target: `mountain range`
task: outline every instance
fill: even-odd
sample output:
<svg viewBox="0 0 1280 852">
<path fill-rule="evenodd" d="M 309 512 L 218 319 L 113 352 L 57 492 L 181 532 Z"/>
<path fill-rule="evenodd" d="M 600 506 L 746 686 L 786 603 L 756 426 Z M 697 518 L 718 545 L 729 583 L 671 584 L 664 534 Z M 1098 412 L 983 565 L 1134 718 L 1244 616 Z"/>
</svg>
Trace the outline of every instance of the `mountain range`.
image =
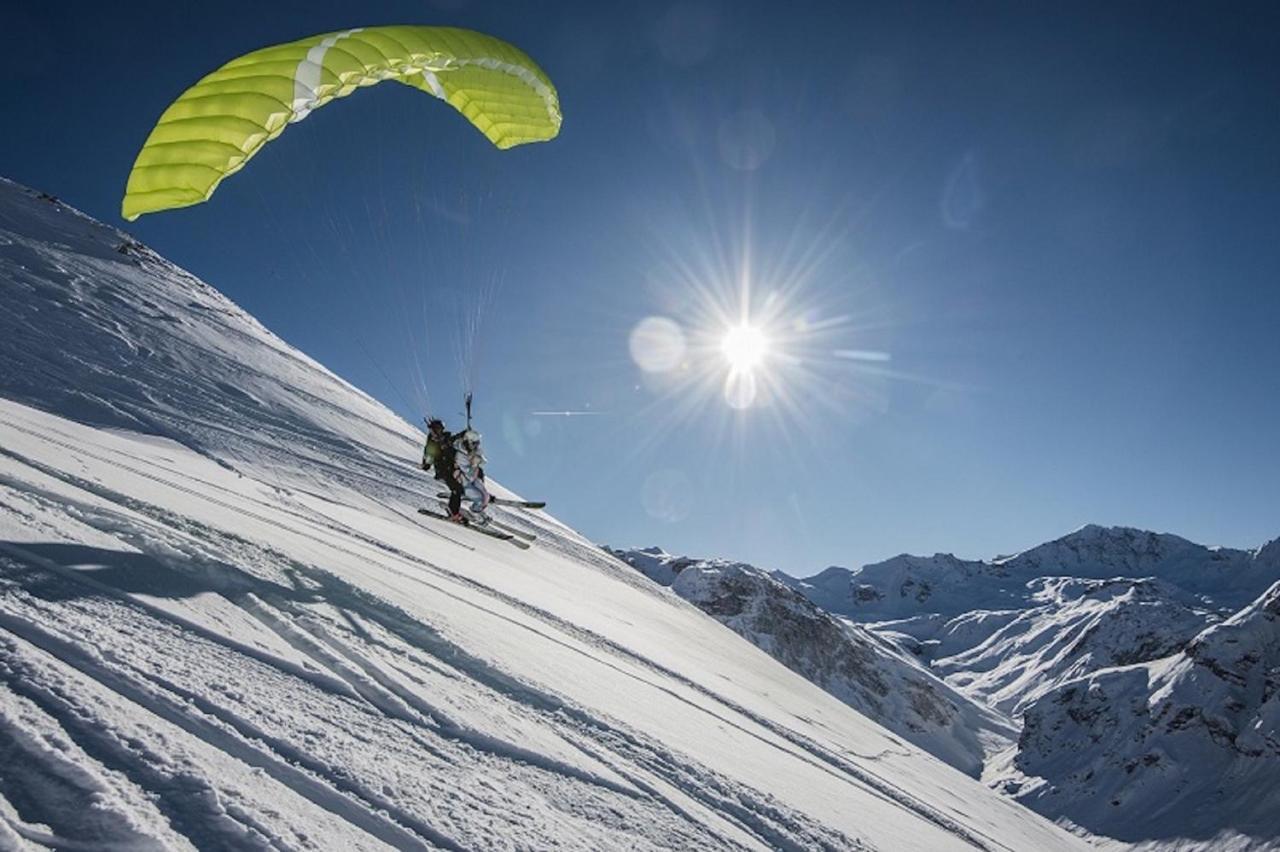
<svg viewBox="0 0 1280 852">
<path fill-rule="evenodd" d="M 859 569 L 832 567 L 806 579 L 728 561 L 673 556 L 656 547 L 611 552 L 680 595 L 791 668 L 900 736 L 1065 826 L 1118 841 L 1161 848 L 1280 848 L 1280 539 L 1253 550 L 1205 547 L 1173 535 L 1127 528 L 1090 525 L 1016 555 L 981 560 L 903 555 Z"/>
</svg>

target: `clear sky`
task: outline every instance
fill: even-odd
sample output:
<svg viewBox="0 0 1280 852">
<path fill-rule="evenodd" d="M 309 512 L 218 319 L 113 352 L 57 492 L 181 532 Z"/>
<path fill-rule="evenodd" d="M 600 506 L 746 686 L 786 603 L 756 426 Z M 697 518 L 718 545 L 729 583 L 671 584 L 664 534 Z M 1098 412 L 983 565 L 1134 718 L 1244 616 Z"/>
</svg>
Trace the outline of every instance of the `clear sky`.
<svg viewBox="0 0 1280 852">
<path fill-rule="evenodd" d="M 314 33 L 385 22 L 468 26 L 516 43 L 542 65 L 558 86 L 566 120 L 555 141 L 499 153 L 448 107 L 405 87 L 383 84 L 326 107 L 287 131 L 203 206 L 144 217 L 128 230 L 221 289 L 283 337 L 415 422 L 430 408 L 455 423 L 463 384 L 472 384 L 493 475 L 599 541 L 737 558 L 802 575 L 906 552 L 988 556 L 1032 545 L 1089 522 L 1147 527 L 1210 543 L 1252 547 L 1280 534 L 1280 30 L 1271 4 L 387 2 L 8 4 L 0 42 L 4 87 L 0 171 L 120 226 L 119 201 L 132 159 L 161 110 L 193 81 L 238 53 Z M 717 346 L 727 323 L 747 314 L 770 339 L 748 408 Z"/>
</svg>

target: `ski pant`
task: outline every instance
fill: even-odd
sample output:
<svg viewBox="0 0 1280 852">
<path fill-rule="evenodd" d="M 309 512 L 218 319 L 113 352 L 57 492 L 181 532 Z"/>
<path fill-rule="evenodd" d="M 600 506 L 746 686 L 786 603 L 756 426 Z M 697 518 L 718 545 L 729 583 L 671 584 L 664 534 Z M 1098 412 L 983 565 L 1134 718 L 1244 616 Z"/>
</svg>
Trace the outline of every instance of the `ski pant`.
<svg viewBox="0 0 1280 852">
<path fill-rule="evenodd" d="M 451 515 L 456 515 L 460 513 L 461 509 L 461 505 L 464 495 L 464 486 L 453 476 L 438 477 L 438 480 L 448 488 L 450 494 L 448 502 L 448 510 Z"/>
<path fill-rule="evenodd" d="M 489 502 L 489 495 L 482 479 L 475 479 L 463 486 L 463 494 L 470 502 L 470 510 L 477 514 L 483 514 Z"/>
</svg>

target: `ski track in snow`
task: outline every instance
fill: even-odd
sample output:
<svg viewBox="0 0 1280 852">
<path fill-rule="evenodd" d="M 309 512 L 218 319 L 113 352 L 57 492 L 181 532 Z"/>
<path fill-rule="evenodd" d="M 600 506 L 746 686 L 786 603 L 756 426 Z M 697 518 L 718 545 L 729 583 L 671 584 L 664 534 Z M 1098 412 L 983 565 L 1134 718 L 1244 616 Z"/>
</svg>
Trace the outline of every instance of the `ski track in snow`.
<svg viewBox="0 0 1280 852">
<path fill-rule="evenodd" d="M 205 639 L 230 644 L 237 652 L 266 662 L 316 686 L 347 696 L 360 697 L 390 717 L 412 722 L 418 720 L 410 705 L 416 705 L 425 717 L 432 718 L 438 731 L 465 739 L 471 747 L 497 753 L 633 796 L 634 790 L 610 783 L 493 737 L 467 735 L 466 728 L 446 720 L 441 725 L 440 715 L 415 696 L 408 705 L 404 700 L 407 690 L 388 689 L 385 675 L 369 675 L 377 669 L 365 659 L 356 659 L 350 648 L 342 651 L 356 668 L 339 664 L 334 652 L 326 650 L 323 639 L 302 639 L 308 628 L 299 629 L 294 622 L 275 615 L 251 593 L 244 592 L 237 603 L 317 663 L 318 671 L 310 671 L 236 643 L 228 643 L 226 638 L 172 615 L 134 601 L 135 605 L 167 619 Z M 609 745 L 615 751 L 621 743 L 635 750 L 652 749 L 654 745 L 625 737 L 620 740 L 614 726 L 569 706 L 560 698 L 541 694 L 513 681 L 505 674 L 486 670 L 486 664 L 472 660 L 469 676 L 545 713 L 570 715 L 576 719 L 579 733 L 601 731 L 614 738 Z M 803 848 L 787 842 L 787 835 L 770 827 L 773 821 L 788 818 L 779 810 L 725 784 L 725 789 L 704 798 L 717 809 L 729 809 L 739 824 L 771 845 L 781 848 Z M 165 540 L 158 529 L 142 527 L 137 522 L 79 506 L 80 517 L 103 531 L 121 535 L 133 546 L 164 553 L 191 549 L 191 545 L 171 538 Z M 411 555 L 387 548 L 379 542 L 364 541 L 370 545 L 389 550 L 399 557 L 450 579 L 463 582 L 571 633 L 600 647 L 607 645 L 600 637 L 584 633 L 566 622 Z M 701 796 L 697 782 L 704 769 L 682 765 L 669 754 L 657 759 L 647 755 L 644 761 L 647 768 L 664 774 L 679 787 L 688 786 L 696 796 Z M 69 484 L 111 501 L 126 504 L 133 511 L 160 521 L 171 520 L 163 510 L 130 500 L 107 489 L 51 470 L 42 470 L 45 474 L 57 476 Z M 12 545 L 0 544 L 0 550 L 106 594 L 114 594 L 114 590 L 70 569 L 65 569 Z M 247 514 L 252 511 L 200 494 L 199 490 L 181 486 L 149 473 L 133 471 L 167 486 L 200 496 L 222 507 Z M 457 848 L 425 826 L 417 825 L 416 830 L 437 845 L 447 848 Z M 433 651 L 437 657 L 447 657 L 456 666 L 463 653 L 459 648 L 446 646 Z M 331 602 L 360 594 L 348 588 L 337 594 L 329 588 L 319 597 Z M 413 576 L 405 576 L 411 581 L 426 585 L 435 593 L 456 597 L 452 592 Z M 374 796 L 365 795 L 364 799 L 377 809 L 394 814 L 395 810 Z M 0 624 L 21 635 L 21 624 L 0 613 Z M 338 528 L 293 511 L 287 513 L 309 524 Z M 403 846 L 405 839 L 392 837 L 370 830 L 372 834 L 394 845 Z M 420 635 L 418 639 L 420 651 L 425 644 L 439 645 L 444 641 L 437 637 L 428 638 Z M 228 586 L 244 586 L 247 582 L 241 577 L 224 578 Z M 315 579 L 314 569 L 295 564 L 294 569 Z M 36 467 L 32 462 L 7 451 L 0 451 L 3 455 Z M 0 419 L 6 426 L 34 434 L 31 430 L 7 420 Z M 244 734 L 257 739 L 265 739 L 260 731 L 250 728 Z M 398 612 L 393 616 L 405 628 L 409 627 L 406 616 Z M 687 818 L 689 814 L 678 805 L 670 804 L 673 811 Z M 201 530 L 204 536 L 215 538 L 221 534 L 211 530 Z M 412 820 L 400 814 L 396 822 L 412 824 Z M 298 754 L 292 753 L 285 756 L 295 762 L 301 760 Z M 657 790 L 651 785 L 646 785 L 645 793 L 651 795 Z M 67 449 L 76 449 L 65 442 L 53 442 Z M 422 633 L 421 625 L 412 625 L 412 631 Z M 37 490 L 28 484 L 24 487 L 28 494 Z M 195 694 L 184 694 L 187 700 L 197 700 Z M 734 797 L 744 800 L 744 804 L 734 805 Z M 718 717 L 722 723 L 733 725 L 731 720 Z M 324 673 L 337 671 L 337 677 Z"/>
<path fill-rule="evenodd" d="M 366 538 L 368 543 L 456 582 L 460 582 L 532 616 L 589 645 L 629 659 L 721 704 L 748 718 L 783 741 L 797 747 L 790 753 L 810 762 L 836 777 L 843 775 L 866 785 L 893 803 L 909 808 L 922 817 L 931 821 L 982 849 L 989 849 L 989 838 L 983 838 L 970 832 L 932 807 L 868 770 L 860 768 L 807 739 L 757 716 L 746 709 L 658 664 L 547 612 L 532 607 L 524 602 L 377 541 Z M 779 748 L 784 746 L 744 727 L 706 707 L 660 684 L 650 684 L 687 704 L 692 709 L 715 716 L 718 722 L 735 728 L 743 733 Z M 173 488 L 201 496 L 222 507 L 249 514 L 248 510 L 209 497 L 198 490 L 180 486 L 155 475 L 134 470 L 134 472 Z M 120 496 L 99 487 L 95 489 L 100 496 L 120 500 Z M 1 423 L 34 435 L 32 431 L 0 418 Z M 314 524 L 315 518 L 307 518 L 300 513 L 288 512 L 306 522 Z M 432 591 L 439 594 L 452 595 L 446 589 L 432 585 Z M 765 837 L 772 843 L 779 843 L 780 837 Z M 70 444 L 54 441 L 65 448 L 74 449 Z M 284 633 L 285 628 L 277 622 L 276 631 Z M 544 633 L 544 637 L 557 642 L 563 641 Z M 419 577 L 406 577 L 412 581 L 423 582 Z M 72 482 L 83 489 L 88 483 Z M 340 531 L 349 535 L 355 532 L 345 528 Z M 159 512 L 154 508 L 150 508 L 143 513 Z M 353 685 L 357 692 L 361 691 L 359 685 Z M 387 708 L 383 707 L 384 712 L 396 712 Z M 290 636 L 297 636 L 290 627 Z M 297 639 L 288 638 L 292 645 Z"/>
</svg>

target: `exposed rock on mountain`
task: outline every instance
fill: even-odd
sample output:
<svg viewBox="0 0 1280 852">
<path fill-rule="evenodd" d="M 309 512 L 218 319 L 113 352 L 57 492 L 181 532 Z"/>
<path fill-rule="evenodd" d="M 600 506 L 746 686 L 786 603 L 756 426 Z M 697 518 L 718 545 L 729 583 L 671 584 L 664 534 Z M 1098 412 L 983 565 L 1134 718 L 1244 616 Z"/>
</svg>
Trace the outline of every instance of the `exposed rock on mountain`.
<svg viewBox="0 0 1280 852">
<path fill-rule="evenodd" d="M 1212 613 L 1183 605 L 1176 590 L 1157 580 L 1095 580 L 1055 577 L 1030 581 L 1028 587 L 1037 606 L 1019 613 L 978 645 L 954 655 L 935 659 L 932 667 L 948 682 L 1008 713 L 1018 715 L 1024 706 L 1060 683 L 1103 668 L 1155 660 L 1180 650 L 1201 630 L 1218 619 Z"/>
<path fill-rule="evenodd" d="M 1201 632 L 1184 651 L 1158 661 L 1107 669 L 1060 685 L 1029 704 L 1024 711 L 1025 727 L 1017 748 L 992 775 L 998 788 L 1048 816 L 1065 817 L 1088 830 L 1125 840 L 1176 839 L 1269 848 L 1280 848 L 1280 587 L 1280 582 L 1232 617 Z"/>
</svg>

